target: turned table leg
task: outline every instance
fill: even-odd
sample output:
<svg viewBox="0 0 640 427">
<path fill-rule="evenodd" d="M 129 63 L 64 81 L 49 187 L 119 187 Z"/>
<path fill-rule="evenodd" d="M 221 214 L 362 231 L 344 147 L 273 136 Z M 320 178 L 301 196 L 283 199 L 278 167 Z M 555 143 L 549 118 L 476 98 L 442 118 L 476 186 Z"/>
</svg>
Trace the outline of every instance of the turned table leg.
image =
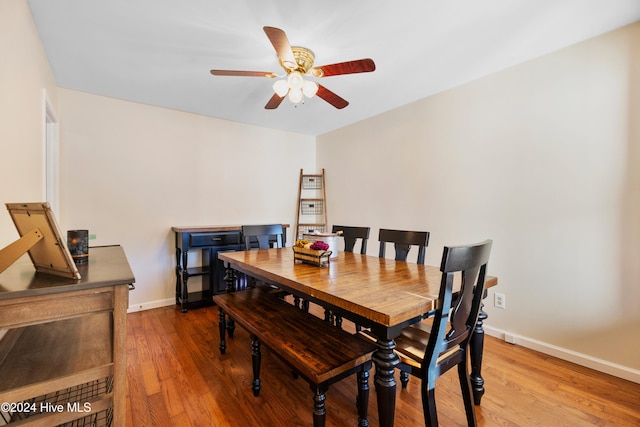
<svg viewBox="0 0 640 427">
<path fill-rule="evenodd" d="M 235 270 L 228 265 L 226 268 L 225 275 L 224 279 L 226 284 L 226 293 L 234 292 L 236 289 L 236 284 L 237 274 Z M 229 318 L 226 323 L 226 327 L 229 335 L 229 337 L 233 337 L 235 329 L 235 323 L 233 319 Z M 221 312 L 221 317 L 225 314 Z"/>
<path fill-rule="evenodd" d="M 175 293 L 176 305 L 180 304 L 181 293 L 182 283 L 181 276 L 182 278 L 182 251 L 180 248 L 176 248 L 176 280 Z"/>
<path fill-rule="evenodd" d="M 181 312 L 185 314 L 188 310 L 188 287 L 187 282 L 188 284 L 189 275 L 187 267 L 188 263 L 188 251 L 183 251 L 182 258 L 183 258 L 182 267 L 182 278 L 181 301 Z"/>
<path fill-rule="evenodd" d="M 260 392 L 261 386 L 260 373 L 261 359 L 261 355 L 260 342 L 256 336 L 252 335 L 251 339 L 252 353 L 252 359 L 253 375 L 252 388 L 254 396 L 258 397 Z"/>
<path fill-rule="evenodd" d="M 394 351 L 396 343 L 392 340 L 377 340 L 378 349 L 374 352 L 372 357 L 376 367 L 375 380 L 374 382 L 376 391 L 379 415 L 379 425 L 382 427 L 391 427 L 394 423 L 394 418 L 396 395 L 396 382 L 394 376 L 395 367 L 399 364 L 399 359 L 397 355 Z"/>
<path fill-rule="evenodd" d="M 226 348 L 226 316 L 222 309 L 219 308 L 219 322 L 218 320 L 220 338 L 219 349 L 221 354 L 225 354 Z"/>
</svg>

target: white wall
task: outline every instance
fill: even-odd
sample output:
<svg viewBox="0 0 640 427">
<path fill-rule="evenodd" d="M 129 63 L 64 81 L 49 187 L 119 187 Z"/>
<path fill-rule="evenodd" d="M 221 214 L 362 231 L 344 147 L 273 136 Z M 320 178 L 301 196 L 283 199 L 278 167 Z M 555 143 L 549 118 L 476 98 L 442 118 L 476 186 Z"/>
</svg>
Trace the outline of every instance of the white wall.
<svg viewBox="0 0 640 427">
<path fill-rule="evenodd" d="M 26 0 L 8 1 L 0 1 L 0 26 L 2 33 L 0 40 L 0 211 L 0 249 L 19 237 L 4 204 L 11 202 L 43 201 L 45 196 L 44 183 L 44 123 L 43 90 L 46 89 L 49 99 L 55 108 L 56 90 L 55 80 L 42 46 Z"/>
<path fill-rule="evenodd" d="M 135 309 L 167 304 L 175 299 L 175 241 L 171 226 L 234 225 L 253 223 L 294 223 L 300 168 L 315 172 L 315 138 L 277 131 L 63 89 L 59 89 L 61 148 L 61 225 L 62 229 L 85 228 L 97 236 L 90 245 L 120 244 L 124 247 L 136 278 L 136 290 L 130 293 L 130 308 Z M 194 264 L 199 261 L 194 253 Z"/>
<path fill-rule="evenodd" d="M 494 309 L 492 292 L 487 300 L 488 324 L 495 329 L 576 352 L 634 369 L 640 379 L 640 360 L 634 343 L 640 342 L 640 225 L 640 172 L 640 107 L 640 22 L 624 28 L 328 134 L 318 137 L 318 167 L 326 168 L 329 217 L 334 224 L 371 226 L 373 244 L 368 245 L 370 255 L 377 252 L 377 232 L 380 227 L 431 231 L 431 239 L 426 262 L 439 265 L 443 245 L 469 243 L 487 238 L 495 239 L 489 273 L 499 277 L 498 291 L 506 295 L 506 310 Z"/>
</svg>

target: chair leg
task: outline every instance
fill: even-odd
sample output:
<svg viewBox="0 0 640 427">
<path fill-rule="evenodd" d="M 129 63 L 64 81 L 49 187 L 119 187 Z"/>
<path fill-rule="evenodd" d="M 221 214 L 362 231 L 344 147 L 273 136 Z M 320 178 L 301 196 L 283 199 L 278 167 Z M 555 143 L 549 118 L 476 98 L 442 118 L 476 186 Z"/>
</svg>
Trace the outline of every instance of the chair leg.
<svg viewBox="0 0 640 427">
<path fill-rule="evenodd" d="M 475 427 L 477 424 L 475 414 L 473 395 L 469 374 L 467 370 L 467 364 L 466 360 L 462 360 L 464 361 L 458 364 L 458 373 L 462 395 L 464 403 L 468 427 Z"/>
<path fill-rule="evenodd" d="M 256 336 L 252 335 L 251 339 L 252 351 L 252 357 L 253 377 L 252 388 L 254 396 L 258 398 L 261 387 L 260 374 L 261 356 L 260 343 Z"/>
<path fill-rule="evenodd" d="M 314 397 L 313 423 L 314 427 L 324 427 L 326 420 L 325 394 L 319 386 L 315 392 Z"/>
<path fill-rule="evenodd" d="M 409 381 L 409 376 L 410 376 L 409 372 L 402 370 L 400 370 L 400 380 L 402 389 L 406 389 Z"/>
<path fill-rule="evenodd" d="M 341 329 L 342 329 L 342 316 L 336 315 L 330 310 L 325 308 L 324 313 L 324 320 L 336 326 Z M 308 311 L 308 303 L 307 306 L 306 311 Z"/>
<path fill-rule="evenodd" d="M 429 389 L 423 385 L 422 392 L 422 399 L 425 424 L 426 427 L 438 427 L 438 421 L 436 408 L 435 395 L 435 389 Z"/>
<path fill-rule="evenodd" d="M 335 326 L 336 326 L 340 329 L 342 329 L 343 320 L 342 316 L 336 315 L 335 318 Z"/>
<path fill-rule="evenodd" d="M 233 319 L 231 318 L 229 318 L 227 322 L 227 332 L 230 338 L 233 338 L 235 329 L 235 323 Z"/>
</svg>

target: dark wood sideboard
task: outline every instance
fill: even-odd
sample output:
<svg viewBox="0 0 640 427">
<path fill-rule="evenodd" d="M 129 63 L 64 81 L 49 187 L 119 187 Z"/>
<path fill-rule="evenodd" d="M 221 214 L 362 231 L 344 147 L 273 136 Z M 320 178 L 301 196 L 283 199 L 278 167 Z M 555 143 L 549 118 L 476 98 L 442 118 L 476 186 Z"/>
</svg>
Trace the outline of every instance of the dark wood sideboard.
<svg viewBox="0 0 640 427">
<path fill-rule="evenodd" d="M 171 230 L 175 233 L 176 273 L 176 285 L 175 292 L 176 304 L 181 306 L 182 312 L 187 312 L 189 308 L 213 305 L 213 295 L 226 292 L 226 284 L 224 280 L 225 268 L 222 261 L 218 260 L 218 253 L 244 250 L 245 246 L 240 225 L 230 225 L 228 226 L 174 226 Z M 202 276 L 201 291 L 189 292 L 188 284 L 190 277 Z M 200 265 L 189 266 L 189 251 L 200 251 Z M 286 231 L 282 241 L 284 246 L 286 243 Z M 283 224 L 284 229 L 288 228 L 290 224 Z"/>
<path fill-rule="evenodd" d="M 0 275 L 0 331 L 4 333 L 0 341 L 0 402 L 4 402 L 0 419 L 21 425 L 57 425 L 68 423 L 75 425 L 122 426 L 126 425 L 126 314 L 128 306 L 128 293 L 135 280 L 123 249 L 119 246 L 90 247 L 88 262 L 78 265 L 81 280 L 65 278 L 36 272 L 28 256 L 24 256 Z"/>
</svg>

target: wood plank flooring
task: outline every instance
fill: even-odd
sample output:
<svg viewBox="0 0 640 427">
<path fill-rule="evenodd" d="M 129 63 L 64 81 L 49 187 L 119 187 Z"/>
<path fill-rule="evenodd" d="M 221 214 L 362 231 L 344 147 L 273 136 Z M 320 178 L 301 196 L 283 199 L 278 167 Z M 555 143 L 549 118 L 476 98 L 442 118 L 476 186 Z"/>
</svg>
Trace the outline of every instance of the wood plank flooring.
<svg viewBox="0 0 640 427">
<path fill-rule="evenodd" d="M 312 426 L 312 393 L 305 380 L 292 378 L 290 369 L 263 347 L 261 395 L 255 399 L 251 390 L 252 376 L 249 335 L 238 327 L 233 339 L 228 340 L 226 355 L 220 355 L 218 348 L 217 307 L 195 309 L 183 314 L 179 308 L 171 306 L 129 314 L 127 318 L 127 427 L 169 426 L 269 426 Z M 640 426 L 640 385 L 603 374 L 527 349 L 486 337 L 483 370 L 487 392 L 476 412 L 479 426 L 617 426 Z M 332 386 L 326 395 L 327 427 L 357 426 L 357 414 L 355 406 L 356 386 L 355 377 L 350 377 Z M 464 410 L 457 383 L 456 373 L 454 369 L 438 380 L 436 391 L 440 426 L 465 426 Z M 411 378 L 408 388 L 404 390 L 398 385 L 395 426 L 412 427 L 423 425 L 419 380 Z M 369 404 L 370 426 L 379 426 L 372 368 L 370 382 L 372 391 Z"/>
</svg>

